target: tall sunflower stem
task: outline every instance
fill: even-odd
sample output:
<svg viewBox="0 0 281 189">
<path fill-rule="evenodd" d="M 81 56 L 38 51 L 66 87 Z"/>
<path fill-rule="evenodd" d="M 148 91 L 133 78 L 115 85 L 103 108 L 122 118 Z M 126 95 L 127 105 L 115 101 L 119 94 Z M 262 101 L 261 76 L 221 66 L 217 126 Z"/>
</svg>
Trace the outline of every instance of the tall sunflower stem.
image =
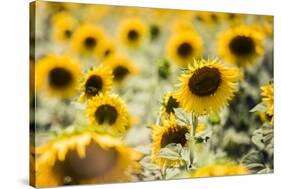
<svg viewBox="0 0 281 189">
<path fill-rule="evenodd" d="M 196 130 L 198 123 L 198 117 L 196 113 L 192 112 L 192 122 L 191 127 L 189 145 L 190 143 L 189 148 L 190 146 L 189 160 L 189 162 L 190 160 L 189 165 L 190 163 L 189 168 L 192 168 L 192 166 L 194 162 L 194 154 L 195 140 Z"/>
</svg>

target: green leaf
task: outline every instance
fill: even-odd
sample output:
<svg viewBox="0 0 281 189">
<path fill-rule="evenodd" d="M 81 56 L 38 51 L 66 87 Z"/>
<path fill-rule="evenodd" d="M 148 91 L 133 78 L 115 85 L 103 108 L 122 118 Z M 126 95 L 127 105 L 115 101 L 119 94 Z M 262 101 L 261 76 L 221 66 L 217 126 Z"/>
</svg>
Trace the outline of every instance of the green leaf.
<svg viewBox="0 0 281 189">
<path fill-rule="evenodd" d="M 188 118 L 189 118 L 188 112 L 187 114 L 182 108 L 176 108 L 174 109 L 175 113 L 175 114 L 177 121 L 179 121 L 186 125 L 189 125 L 190 123 Z"/>
<path fill-rule="evenodd" d="M 255 107 L 250 110 L 250 112 L 266 112 L 267 109 L 265 104 L 264 103 L 260 103 L 255 106 Z"/>
</svg>

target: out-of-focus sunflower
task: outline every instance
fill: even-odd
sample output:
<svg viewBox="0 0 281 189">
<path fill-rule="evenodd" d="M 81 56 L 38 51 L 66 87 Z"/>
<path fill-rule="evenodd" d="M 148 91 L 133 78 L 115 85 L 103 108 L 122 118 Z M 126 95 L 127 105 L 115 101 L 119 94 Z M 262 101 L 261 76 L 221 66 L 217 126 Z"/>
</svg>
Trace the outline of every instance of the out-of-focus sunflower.
<svg viewBox="0 0 281 189">
<path fill-rule="evenodd" d="M 187 32 L 183 32 L 177 33 L 172 35 L 168 41 L 166 47 L 166 51 L 171 61 L 182 67 L 187 67 L 190 62 L 195 58 L 202 56 L 203 47 L 203 43 L 199 35 L 192 31 L 185 31 Z"/>
<path fill-rule="evenodd" d="M 48 143 L 42 146 L 38 147 L 36 151 L 39 156 L 36 162 L 36 187 L 51 187 L 72 184 L 86 184 L 101 183 L 122 182 L 135 181 L 136 179 L 133 174 L 139 174 L 141 167 L 137 161 L 141 158 L 141 154 L 133 149 L 123 145 L 120 141 L 107 136 L 100 135 L 87 131 L 77 131 L 70 133 L 65 133 L 52 140 Z"/>
<path fill-rule="evenodd" d="M 51 54 L 43 58 L 37 62 L 36 67 L 36 88 L 43 91 L 48 93 L 47 94 L 51 96 L 55 96 L 65 98 L 70 97 L 76 94 L 81 74 L 81 68 L 79 63 L 75 60 L 67 56 L 63 56 Z"/>
<path fill-rule="evenodd" d="M 77 22 L 69 13 L 65 12 L 59 12 L 53 16 L 52 23 L 53 24 L 52 33 L 54 40 L 58 42 L 65 42 L 69 41 L 77 25 Z"/>
<path fill-rule="evenodd" d="M 105 37 L 105 35 L 104 31 L 100 28 L 96 26 L 88 24 L 83 24 L 85 25 L 80 26 L 74 33 L 72 38 L 71 47 L 74 52 L 79 53 L 83 55 L 90 56 L 95 56 L 98 51 L 97 49 L 100 47 L 101 43 L 101 41 L 103 41 Z"/>
<path fill-rule="evenodd" d="M 144 22 L 141 19 L 137 18 L 127 18 L 129 19 L 124 19 L 121 23 L 119 27 L 118 35 L 121 42 L 126 46 L 132 48 L 137 48 L 144 44 L 148 37 L 149 31 L 148 33 L 148 28 Z"/>
<path fill-rule="evenodd" d="M 118 54 L 113 54 L 115 55 L 111 56 L 102 63 L 103 65 L 108 66 L 109 66 L 112 71 L 112 73 L 114 77 L 113 79 L 115 83 L 119 84 L 125 80 L 129 75 L 133 75 L 137 73 L 138 71 L 137 67 L 130 61 L 130 59 L 125 56 Z"/>
<path fill-rule="evenodd" d="M 201 22 L 207 26 L 214 26 L 212 25 L 220 23 L 223 19 L 223 13 L 211 12 L 197 12 L 193 14 L 194 18 L 195 19 L 200 22 Z"/>
<path fill-rule="evenodd" d="M 240 74 L 237 68 L 228 66 L 223 64 L 216 59 L 212 59 L 208 60 L 201 59 L 199 60 L 194 60 L 193 64 L 190 64 L 184 74 L 181 75 L 179 79 L 180 79 L 181 83 L 179 84 L 180 88 L 175 94 L 175 96 L 178 100 L 183 108 L 188 112 L 193 112 L 199 114 L 201 114 L 220 111 L 228 102 L 234 96 L 234 92 L 237 90 L 237 86 Z"/>
<path fill-rule="evenodd" d="M 110 15 L 112 10 L 113 11 L 111 6 L 105 5 L 87 5 L 84 9 L 82 15 L 83 13 L 83 20 L 84 20 L 91 23 L 96 23 L 102 21 L 109 13 Z"/>
<path fill-rule="evenodd" d="M 261 94 L 263 96 L 262 101 L 266 106 L 267 110 L 266 109 L 266 114 L 270 116 L 271 117 L 273 118 L 270 120 L 273 120 L 274 112 L 274 87 L 272 82 L 271 84 L 263 86 L 261 88 L 262 91 Z"/>
<path fill-rule="evenodd" d="M 161 126 L 159 125 L 152 125 L 152 152 L 151 157 L 152 161 L 161 167 L 166 166 L 166 167 L 170 167 L 178 165 L 182 165 L 184 162 L 180 160 L 172 160 L 161 157 L 157 157 L 161 149 L 172 143 L 179 144 L 181 144 L 184 148 L 184 146 L 188 146 L 188 141 L 186 138 L 186 133 L 190 133 L 191 127 L 192 126 L 188 125 L 183 126 L 176 123 L 175 117 L 172 113 L 168 119 L 164 116 L 161 117 L 161 122 L 162 122 Z M 200 123 L 196 129 L 196 133 L 198 133 L 204 130 L 205 126 L 201 124 Z"/>
<path fill-rule="evenodd" d="M 80 86 L 81 90 L 83 91 L 80 97 L 80 99 L 82 102 L 86 99 L 89 99 L 94 96 L 101 94 L 106 94 L 110 91 L 112 84 L 113 76 L 111 71 L 108 67 L 101 65 L 98 67 L 92 68 L 86 75 L 84 80 L 83 81 Z"/>
<path fill-rule="evenodd" d="M 109 39 L 103 39 L 105 40 L 101 41 L 99 49 L 97 51 L 97 55 L 100 60 L 104 60 L 110 57 L 114 54 L 116 53 L 116 47 L 113 41 Z"/>
<path fill-rule="evenodd" d="M 103 95 L 99 95 L 89 99 L 87 109 L 87 115 L 90 122 L 90 124 L 93 128 L 99 132 L 103 132 L 108 133 L 115 136 L 124 134 L 129 128 L 131 126 L 130 123 L 130 119 L 129 115 L 128 110 L 125 103 L 117 96 L 115 95 L 108 95 L 110 96 Z"/>
<path fill-rule="evenodd" d="M 162 112 L 163 114 L 167 113 L 169 115 L 172 113 L 174 113 L 174 108 L 178 108 L 180 104 L 179 103 L 177 99 L 176 99 L 172 93 L 168 93 L 163 97 L 162 106 Z"/>
<path fill-rule="evenodd" d="M 190 20 L 189 20 L 185 18 L 180 18 L 182 19 L 175 19 L 172 23 L 172 27 L 170 28 L 172 31 L 173 32 L 179 33 L 180 32 L 184 32 L 195 31 L 194 27 L 191 23 Z"/>
<path fill-rule="evenodd" d="M 263 53 L 263 37 L 262 33 L 249 26 L 245 26 L 243 25 L 234 28 L 227 31 L 221 32 L 218 36 L 218 40 L 217 44 L 218 54 L 227 61 L 231 63 L 235 63 L 240 66 L 244 67 L 248 65 L 256 62 L 257 58 L 259 58 Z"/>
<path fill-rule="evenodd" d="M 217 165 L 212 165 L 203 167 L 196 170 L 192 175 L 192 177 L 205 177 L 220 176 L 224 176 L 239 175 L 243 175 L 250 174 L 250 172 L 245 166 L 241 165 L 223 164 L 215 164 Z"/>
</svg>

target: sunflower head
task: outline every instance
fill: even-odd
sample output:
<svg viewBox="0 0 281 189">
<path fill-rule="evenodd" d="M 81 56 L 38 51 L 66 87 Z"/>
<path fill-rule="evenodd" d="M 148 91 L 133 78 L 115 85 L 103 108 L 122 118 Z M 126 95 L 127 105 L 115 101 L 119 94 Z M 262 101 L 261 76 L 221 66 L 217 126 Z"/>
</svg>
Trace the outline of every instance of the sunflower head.
<svg viewBox="0 0 281 189">
<path fill-rule="evenodd" d="M 77 91 L 77 86 L 78 86 L 81 74 L 81 69 L 79 63 L 67 56 L 61 56 L 52 54 L 45 57 L 38 61 L 36 65 L 36 87 L 49 95 L 58 97 L 65 98 L 75 95 Z"/>
<path fill-rule="evenodd" d="M 192 177 L 203 177 L 224 176 L 241 175 L 250 174 L 250 172 L 245 166 L 241 165 L 223 164 L 214 164 L 216 165 L 211 165 L 199 168 L 192 174 Z"/>
<path fill-rule="evenodd" d="M 52 32 L 54 40 L 58 42 L 67 42 L 71 39 L 73 32 L 74 32 L 77 25 L 77 22 L 69 13 L 65 12 L 59 12 L 53 16 L 52 23 L 53 29 L 52 27 Z"/>
<path fill-rule="evenodd" d="M 249 64 L 255 63 L 258 57 L 259 58 L 263 53 L 263 37 L 262 33 L 252 27 L 248 26 L 239 26 L 219 34 L 218 39 L 217 47 L 219 55 L 222 57 L 227 61 L 231 63 L 235 63 L 239 66 L 245 67 Z"/>
<path fill-rule="evenodd" d="M 82 55 L 91 56 L 95 55 L 96 57 L 99 47 L 100 49 L 101 41 L 103 41 L 105 39 L 105 35 L 104 31 L 100 28 L 96 26 L 88 24 L 83 24 L 74 32 L 71 44 L 71 46 L 74 52 L 82 54 Z"/>
<path fill-rule="evenodd" d="M 96 96 L 100 94 L 105 94 L 105 95 L 110 91 L 112 84 L 113 76 L 111 70 L 107 67 L 103 65 L 98 66 L 100 67 L 95 67 L 88 71 L 81 85 L 80 84 L 80 88 L 82 91 L 82 95 L 81 93 L 80 99 L 82 102 L 86 99 L 90 99 L 91 97 Z"/>
<path fill-rule="evenodd" d="M 125 104 L 118 96 L 112 95 L 109 96 L 105 95 L 99 95 L 92 98 L 88 101 L 87 114 L 91 124 L 90 125 L 95 129 L 100 132 L 103 132 L 108 133 L 112 135 L 117 135 L 124 134 L 130 127 L 130 119 L 129 114 L 127 108 Z"/>
<path fill-rule="evenodd" d="M 104 39 L 100 44 L 100 48 L 98 49 L 97 56 L 100 60 L 104 60 L 112 56 L 116 53 L 116 47 L 114 43 L 113 44 L 112 40 L 108 39 Z"/>
<path fill-rule="evenodd" d="M 274 88 L 273 83 L 271 83 L 268 85 L 262 86 L 261 89 L 262 90 L 261 95 L 263 98 L 262 97 L 262 101 L 266 106 L 266 114 L 271 117 L 271 120 L 273 120 L 274 112 Z"/>
<path fill-rule="evenodd" d="M 174 96 L 172 93 L 168 93 L 163 97 L 162 106 L 162 113 L 165 114 L 165 113 L 169 115 L 172 113 L 173 114 L 174 114 L 174 110 L 175 108 L 179 108 L 179 104 L 180 105 L 178 101 Z"/>
<path fill-rule="evenodd" d="M 211 27 L 209 26 L 214 26 L 216 24 L 220 23 L 223 18 L 223 14 L 222 13 L 212 12 L 196 12 L 196 14 L 194 14 L 194 18 L 198 21 L 205 25 Z"/>
<path fill-rule="evenodd" d="M 120 25 L 119 31 L 118 33 L 120 41 L 126 46 L 132 48 L 137 48 L 141 46 L 146 40 L 149 33 L 146 25 L 141 19 L 135 18 L 130 18 L 123 20 L 121 24 Z"/>
<path fill-rule="evenodd" d="M 202 55 L 203 47 L 203 43 L 200 37 L 195 32 L 191 31 L 187 32 L 182 32 L 175 34 L 171 36 L 167 43 L 166 49 L 168 56 L 172 62 L 173 62 L 182 67 L 187 67 L 187 66 L 194 58 L 199 57 Z"/>
<path fill-rule="evenodd" d="M 216 59 L 207 60 L 202 59 L 198 60 L 194 60 L 193 64 L 190 64 L 184 74 L 181 75 L 180 78 L 181 83 L 179 84 L 180 88 L 176 93 L 175 96 L 178 100 L 183 108 L 188 112 L 193 112 L 199 114 L 201 114 L 220 111 L 228 102 L 234 96 L 234 92 L 237 90 L 237 86 L 239 78 L 239 72 L 237 68 L 232 67 L 225 65 L 221 63 Z"/>
<path fill-rule="evenodd" d="M 188 126 L 184 126 L 178 125 L 173 115 L 171 115 L 169 120 L 164 117 L 162 117 L 162 126 L 158 125 L 153 125 L 152 128 L 152 141 L 153 139 L 152 148 L 152 161 L 157 164 L 161 167 L 165 165 L 169 167 L 177 165 L 181 165 L 183 162 L 179 160 L 172 160 L 160 157 L 158 157 L 158 155 L 161 149 L 165 147 L 169 144 L 173 143 L 177 144 L 181 144 L 182 146 L 186 146 L 188 142 L 186 138 L 186 134 L 189 133 L 189 128 Z"/>
<path fill-rule="evenodd" d="M 114 82 L 118 84 L 118 83 L 122 83 L 128 76 L 136 74 L 138 71 L 136 67 L 130 60 L 130 59 L 125 56 L 118 54 L 114 54 L 103 62 L 102 64 L 109 67 L 112 71 L 113 77 Z"/>
<path fill-rule="evenodd" d="M 133 175 L 139 173 L 141 168 L 138 162 L 142 155 L 138 152 L 124 145 L 119 141 L 110 137 L 96 134 L 88 131 L 77 131 L 69 133 L 65 133 L 52 140 L 48 143 L 39 147 L 36 151 L 38 154 L 38 158 L 36 162 L 36 187 L 49 187 L 60 186 L 70 184 L 90 184 L 99 183 L 122 182 L 132 181 L 135 179 Z"/>
</svg>

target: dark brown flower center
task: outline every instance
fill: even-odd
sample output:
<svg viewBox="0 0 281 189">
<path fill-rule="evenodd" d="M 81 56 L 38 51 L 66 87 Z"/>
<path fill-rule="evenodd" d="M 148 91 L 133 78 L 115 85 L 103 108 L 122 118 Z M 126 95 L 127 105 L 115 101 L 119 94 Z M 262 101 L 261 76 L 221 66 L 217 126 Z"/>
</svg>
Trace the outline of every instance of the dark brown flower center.
<svg viewBox="0 0 281 189">
<path fill-rule="evenodd" d="M 56 163 L 55 167 L 59 168 L 62 170 L 65 177 L 70 177 L 74 183 L 80 180 L 94 179 L 94 178 L 106 176 L 112 169 L 116 166 L 118 158 L 118 152 L 113 148 L 104 149 L 97 144 L 92 142 L 85 147 L 86 153 L 85 158 L 80 158 L 77 152 L 74 150 L 69 151 L 66 155 L 65 161 Z"/>
<path fill-rule="evenodd" d="M 69 70 L 68 70 L 64 68 L 58 67 L 57 68 L 53 68 L 49 73 L 48 75 L 48 79 L 49 85 L 55 88 L 63 88 L 67 87 L 72 83 L 73 79 L 73 77 Z"/>
<path fill-rule="evenodd" d="M 90 96 L 94 96 L 96 95 L 102 90 L 103 86 L 103 81 L 101 77 L 97 75 L 92 75 L 87 81 L 85 85 L 85 90 L 86 94 Z"/>
<path fill-rule="evenodd" d="M 237 56 L 247 56 L 253 54 L 255 50 L 255 44 L 254 40 L 250 37 L 244 36 L 236 36 L 230 41 L 229 46 L 230 49 L 233 54 Z"/>
<path fill-rule="evenodd" d="M 180 57 L 185 58 L 189 56 L 192 52 L 193 48 L 192 47 L 189 43 L 185 42 L 181 44 L 178 46 L 177 52 Z"/>
<path fill-rule="evenodd" d="M 104 52 L 104 57 L 108 57 L 112 52 L 110 49 L 106 49 Z"/>
<path fill-rule="evenodd" d="M 66 38 L 70 38 L 72 35 L 72 31 L 68 29 L 64 31 L 64 34 Z"/>
<path fill-rule="evenodd" d="M 179 103 L 174 97 L 170 96 L 167 103 L 166 107 L 166 111 L 168 114 L 173 113 L 174 113 L 174 108 L 178 108 L 179 107 Z"/>
<path fill-rule="evenodd" d="M 188 86 L 191 92 L 196 95 L 199 96 L 208 96 L 214 94 L 219 86 L 221 82 L 221 75 L 218 69 L 216 68 L 203 67 L 195 71 L 191 77 L 189 81 Z"/>
<path fill-rule="evenodd" d="M 134 41 L 138 40 L 139 36 L 139 33 L 135 30 L 133 29 L 129 31 L 128 34 L 128 38 L 130 41 Z"/>
<path fill-rule="evenodd" d="M 115 107 L 114 107 L 110 105 L 106 104 L 107 105 L 102 105 L 99 107 L 97 109 L 95 113 L 95 117 L 98 123 L 102 125 L 102 124 L 106 124 L 113 125 L 116 121 L 118 117 L 118 113 Z"/>
<path fill-rule="evenodd" d="M 96 46 L 97 42 L 97 40 L 93 37 L 86 37 L 84 41 L 84 44 L 87 49 L 91 50 Z"/>
<path fill-rule="evenodd" d="M 129 73 L 129 71 L 126 67 L 122 66 L 117 66 L 113 71 L 114 79 L 119 81 L 124 79 Z"/>
<path fill-rule="evenodd" d="M 188 131 L 187 127 L 179 126 L 175 127 L 177 128 L 170 128 L 162 135 L 161 142 L 161 148 L 163 148 L 169 144 L 173 143 L 180 144 L 183 146 L 187 143 L 186 136 L 185 136 Z"/>
</svg>

